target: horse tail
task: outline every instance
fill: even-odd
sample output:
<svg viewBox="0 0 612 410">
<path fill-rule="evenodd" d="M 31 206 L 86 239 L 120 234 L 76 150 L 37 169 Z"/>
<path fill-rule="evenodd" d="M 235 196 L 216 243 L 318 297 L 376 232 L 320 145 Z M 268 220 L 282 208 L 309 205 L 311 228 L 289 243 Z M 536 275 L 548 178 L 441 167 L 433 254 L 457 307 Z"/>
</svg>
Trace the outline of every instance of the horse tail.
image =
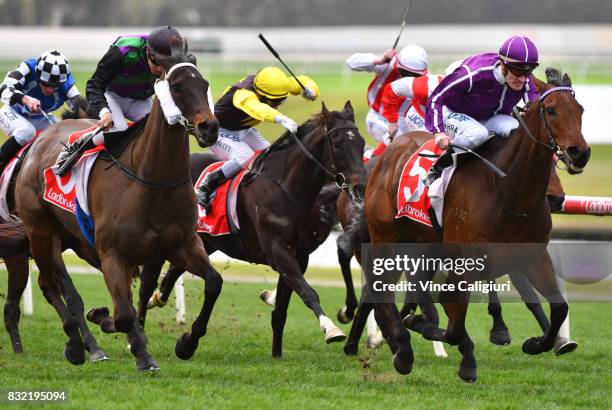
<svg viewBox="0 0 612 410">
<path fill-rule="evenodd" d="M 8 221 L 0 223 L 0 258 L 7 258 L 20 253 L 26 253 L 29 249 L 29 241 L 27 237 L 21 220 L 15 217 Z"/>
</svg>

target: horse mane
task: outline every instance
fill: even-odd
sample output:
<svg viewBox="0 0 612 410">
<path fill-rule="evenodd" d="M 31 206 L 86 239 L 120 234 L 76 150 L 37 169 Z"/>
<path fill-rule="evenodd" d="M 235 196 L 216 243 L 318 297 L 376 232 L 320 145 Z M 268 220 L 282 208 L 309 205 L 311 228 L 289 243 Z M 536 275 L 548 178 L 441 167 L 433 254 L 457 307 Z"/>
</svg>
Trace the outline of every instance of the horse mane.
<svg viewBox="0 0 612 410">
<path fill-rule="evenodd" d="M 325 125 L 325 120 L 322 113 L 315 114 L 303 124 L 298 127 L 297 136 L 298 140 L 303 140 L 304 137 L 316 129 L 323 129 Z M 286 131 L 269 147 L 269 152 L 275 152 L 287 149 L 295 144 L 295 140 L 291 136 L 290 131 Z"/>
</svg>

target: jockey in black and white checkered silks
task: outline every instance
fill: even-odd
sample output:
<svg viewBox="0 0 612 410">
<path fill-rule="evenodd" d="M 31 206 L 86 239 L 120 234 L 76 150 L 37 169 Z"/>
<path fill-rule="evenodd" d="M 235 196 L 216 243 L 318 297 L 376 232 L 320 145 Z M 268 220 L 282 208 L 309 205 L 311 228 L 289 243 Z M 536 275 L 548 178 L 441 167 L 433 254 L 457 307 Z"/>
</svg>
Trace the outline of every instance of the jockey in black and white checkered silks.
<svg viewBox="0 0 612 410">
<path fill-rule="evenodd" d="M 71 73 L 68 61 L 64 55 L 54 49 L 45 52 L 38 58 L 34 57 L 21 62 L 18 67 L 8 73 L 0 86 L 0 99 L 5 104 L 0 110 L 0 129 L 9 137 L 0 149 L 0 170 L 18 152 L 21 147 L 33 139 L 38 131 L 42 131 L 57 119 L 49 113 L 60 108 L 66 102 L 73 108 L 80 106 L 82 98 Z"/>
</svg>

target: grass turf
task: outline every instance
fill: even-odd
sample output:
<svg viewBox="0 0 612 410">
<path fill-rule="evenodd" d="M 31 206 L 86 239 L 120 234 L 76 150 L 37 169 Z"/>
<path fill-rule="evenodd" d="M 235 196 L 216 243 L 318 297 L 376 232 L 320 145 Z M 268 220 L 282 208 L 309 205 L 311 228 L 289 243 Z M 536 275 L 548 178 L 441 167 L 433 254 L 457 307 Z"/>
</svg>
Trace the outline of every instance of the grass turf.
<svg viewBox="0 0 612 410">
<path fill-rule="evenodd" d="M 505 318 L 515 340 L 510 347 L 498 347 L 488 343 L 488 330 L 491 323 L 484 304 L 472 304 L 468 317 L 468 328 L 475 343 L 480 378 L 475 385 L 466 385 L 456 375 L 460 358 L 456 348 L 447 346 L 449 359 L 435 359 L 430 344 L 414 333 L 415 365 L 412 375 L 402 376 L 394 371 L 387 346 L 374 352 L 362 349 L 357 357 L 344 357 L 341 344 L 326 345 L 313 315 L 294 294 L 285 330 L 283 359 L 271 359 L 270 309 L 257 299 L 258 292 L 271 284 L 225 283 L 205 336 L 192 360 L 182 361 L 173 356 L 176 337 L 189 329 L 202 300 L 202 280 L 187 280 L 186 285 L 187 325 L 176 325 L 172 307 L 150 311 L 148 319 L 149 349 L 162 369 L 154 374 L 137 372 L 123 335 L 107 335 L 91 328 L 99 343 L 111 357 L 112 361 L 74 366 L 63 359 L 62 349 L 66 339 L 57 316 L 34 285 L 35 315 L 21 318 L 21 331 L 26 354 L 13 355 L 7 334 L 0 331 L 0 389 L 68 390 L 69 394 L 68 408 L 303 408 L 433 408 L 556 408 L 609 408 L 612 383 L 608 304 L 572 303 L 572 335 L 579 343 L 579 348 L 571 354 L 556 358 L 552 352 L 533 357 L 522 354 L 520 346 L 524 338 L 539 334 L 538 326 L 523 305 L 514 303 L 504 304 Z M 107 305 L 111 302 L 100 275 L 73 275 L 87 307 Z M 341 306 L 344 296 L 342 289 L 319 287 L 320 300 L 330 316 Z M 0 291 L 6 290 L 6 274 L 4 270 L 0 275 Z M 241 265 L 223 270 L 229 274 L 248 269 Z"/>
</svg>

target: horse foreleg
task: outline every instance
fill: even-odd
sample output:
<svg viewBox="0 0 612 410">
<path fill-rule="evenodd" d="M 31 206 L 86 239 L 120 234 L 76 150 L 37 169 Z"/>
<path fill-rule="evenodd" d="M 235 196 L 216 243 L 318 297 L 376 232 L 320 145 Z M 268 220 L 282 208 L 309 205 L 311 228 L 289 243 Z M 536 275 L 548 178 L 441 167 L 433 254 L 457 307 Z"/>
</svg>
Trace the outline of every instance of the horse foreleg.
<svg viewBox="0 0 612 410">
<path fill-rule="evenodd" d="M 130 264 L 125 258 L 111 250 L 105 254 L 101 254 L 102 269 L 107 287 L 112 297 L 114 308 L 114 318 L 112 322 L 116 331 L 127 333 L 127 338 L 130 345 L 130 351 L 136 358 L 136 364 L 137 370 L 143 371 L 158 370 L 159 368 L 153 357 L 147 350 L 147 339 L 144 333 L 144 329 L 139 325 L 137 318 L 136 311 L 132 303 L 131 283 L 135 267 Z M 110 317 L 105 320 L 109 321 Z"/>
<path fill-rule="evenodd" d="M 276 300 L 275 307 L 272 313 L 271 323 L 273 332 L 272 355 L 273 357 L 277 358 L 282 356 L 282 338 L 287 316 L 287 311 L 289 304 L 292 290 L 286 283 L 280 275 L 279 277 L 276 290 Z"/>
<path fill-rule="evenodd" d="M 338 261 L 340 265 L 343 278 L 345 285 L 346 291 L 345 306 L 338 311 L 337 318 L 341 323 L 346 324 L 353 320 L 358 303 L 355 293 L 350 263 L 352 255 L 347 255 L 338 245 L 337 249 Z"/>
<path fill-rule="evenodd" d="M 551 259 L 547 252 L 544 252 L 542 257 L 528 273 L 528 279 L 538 292 L 546 298 L 550 305 L 551 312 L 550 317 L 550 327 L 544 332 L 543 336 L 529 338 L 523 343 L 522 350 L 528 354 L 538 354 L 546 351 L 550 351 L 554 346 L 555 340 L 563 323 L 567 317 L 569 309 L 566 301 L 559 289 Z"/>
<path fill-rule="evenodd" d="M 138 312 L 137 311 L 139 325 L 144 328 L 145 326 L 146 317 L 148 308 L 154 298 L 152 296 L 157 286 L 157 282 L 164 262 L 163 258 L 158 260 L 152 261 L 145 264 L 141 273 L 140 280 Z"/>
<path fill-rule="evenodd" d="M 29 266 L 27 256 L 23 254 L 4 259 L 8 274 L 8 289 L 6 302 L 4 306 L 4 321 L 6 330 L 10 337 L 14 353 L 23 353 L 23 348 L 20 337 L 19 329 L 20 313 L 20 301 L 27 284 L 29 276 Z"/>
<path fill-rule="evenodd" d="M 176 344 L 175 351 L 176 356 L 181 359 L 186 360 L 192 357 L 198 347 L 199 339 L 206 334 L 207 325 L 217 299 L 221 292 L 222 288 L 223 280 L 221 276 L 211 264 L 207 254 L 200 238 L 194 234 L 191 243 L 186 247 L 177 251 L 170 259 L 173 264 L 183 267 L 188 271 L 204 279 L 205 283 L 204 292 L 204 303 L 198 316 L 192 325 L 191 333 L 185 333 L 178 340 Z"/>
<path fill-rule="evenodd" d="M 94 362 L 98 361 L 109 360 L 108 355 L 98 346 L 95 338 L 91 333 L 87 325 L 84 315 L 84 304 L 82 299 L 68 273 L 65 265 L 60 255 L 56 255 L 55 266 L 56 271 L 60 279 L 60 283 L 62 294 L 70 311 L 77 321 L 86 347 L 90 354 L 90 360 Z"/>
<path fill-rule="evenodd" d="M 298 294 L 306 306 L 311 309 L 318 319 L 321 328 L 325 335 L 325 339 L 326 343 L 339 342 L 346 338 L 342 330 L 337 327 L 330 318 L 326 316 L 320 305 L 319 297 L 315 290 L 308 284 L 304 278 L 302 268 L 296 258 L 293 248 L 282 240 L 276 239 L 271 245 L 270 252 L 272 263 L 269 264 L 281 274 L 286 283 Z"/>
<path fill-rule="evenodd" d="M 494 289 L 489 292 L 488 314 L 492 316 L 493 320 L 493 325 L 490 331 L 490 335 L 489 339 L 491 343 L 498 345 L 505 346 L 511 344 L 511 337 L 507 327 L 502 316 L 502 307 L 497 293 Z"/>
</svg>

